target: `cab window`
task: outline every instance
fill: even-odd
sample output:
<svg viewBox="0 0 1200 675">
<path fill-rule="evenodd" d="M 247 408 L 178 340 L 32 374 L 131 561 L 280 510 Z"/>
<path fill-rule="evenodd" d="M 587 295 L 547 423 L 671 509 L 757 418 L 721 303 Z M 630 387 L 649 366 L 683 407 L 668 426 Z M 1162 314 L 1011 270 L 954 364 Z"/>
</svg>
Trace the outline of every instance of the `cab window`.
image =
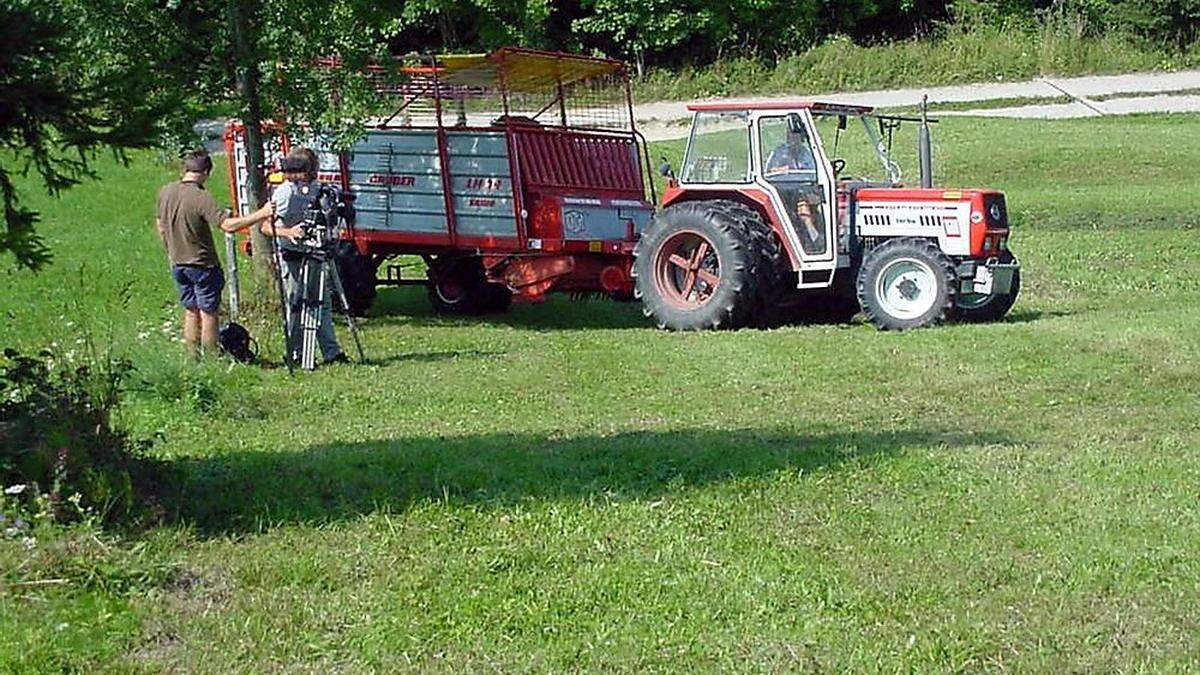
<svg viewBox="0 0 1200 675">
<path fill-rule="evenodd" d="M 749 183 L 749 152 L 750 138 L 746 112 L 711 112 L 703 111 L 697 113 L 693 124 L 692 133 L 682 167 L 680 179 L 685 183 Z"/>
<path fill-rule="evenodd" d="M 762 155 L 761 174 L 769 180 L 777 179 L 806 182 L 816 182 L 816 163 L 811 141 L 803 128 L 789 123 L 788 116 L 770 116 L 759 119 L 759 138 Z"/>
</svg>

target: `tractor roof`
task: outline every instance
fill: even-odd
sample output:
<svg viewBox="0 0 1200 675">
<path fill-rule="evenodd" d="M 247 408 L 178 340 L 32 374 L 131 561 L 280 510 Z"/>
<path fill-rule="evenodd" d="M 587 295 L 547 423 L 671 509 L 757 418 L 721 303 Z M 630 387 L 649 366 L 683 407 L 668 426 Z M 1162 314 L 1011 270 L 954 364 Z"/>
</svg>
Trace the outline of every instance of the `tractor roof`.
<svg viewBox="0 0 1200 675">
<path fill-rule="evenodd" d="M 808 100 L 786 99 L 769 100 L 719 101 L 694 102 L 688 105 L 689 111 L 739 112 L 751 110 L 782 110 L 809 109 L 816 113 L 859 115 L 869 114 L 873 111 L 873 107 L 826 102 L 819 102 Z"/>
</svg>

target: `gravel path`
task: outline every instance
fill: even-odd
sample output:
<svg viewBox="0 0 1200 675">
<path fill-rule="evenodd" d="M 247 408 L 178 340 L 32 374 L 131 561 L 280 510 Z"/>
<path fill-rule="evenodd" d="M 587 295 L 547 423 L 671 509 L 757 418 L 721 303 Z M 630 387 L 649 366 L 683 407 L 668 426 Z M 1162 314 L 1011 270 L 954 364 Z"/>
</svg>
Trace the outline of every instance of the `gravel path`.
<svg viewBox="0 0 1200 675">
<path fill-rule="evenodd" d="M 807 99 L 880 107 L 909 107 L 919 105 L 923 95 L 928 94 L 931 103 L 956 103 L 1014 98 L 1040 98 L 1070 96 L 1078 100 L 1071 103 L 937 112 L 938 116 L 965 115 L 1048 119 L 1148 112 L 1190 112 L 1200 110 L 1200 95 L 1175 95 L 1166 93 L 1200 88 L 1200 69 L 1167 73 L 1139 73 L 1119 75 L 1040 79 L 1022 82 L 1001 82 L 939 87 L 797 96 Z M 687 136 L 688 102 L 657 102 L 635 106 L 635 114 L 640 128 L 650 140 L 662 140 Z M 734 99 L 748 102 L 770 100 L 770 96 Z M 1100 96 L 1113 98 L 1098 102 L 1090 99 Z"/>
<path fill-rule="evenodd" d="M 1200 95 L 1170 93 L 1200 89 L 1200 69 L 1166 73 L 1137 73 L 1120 75 L 1046 78 L 1022 82 L 1000 82 L 936 87 L 795 96 L 799 98 L 878 107 L 910 107 L 918 105 L 926 93 L 931 103 L 956 103 L 1016 98 L 1041 98 L 1069 96 L 1077 100 L 1070 103 L 1032 105 L 937 112 L 938 117 L 954 115 L 1050 119 L 1150 112 L 1200 112 Z M 674 102 L 656 102 L 636 105 L 634 111 L 640 131 L 652 141 L 687 137 L 690 114 L 687 109 L 688 101 Z M 223 153 L 223 121 L 207 120 L 196 125 L 197 131 L 207 138 L 206 144 L 212 152 Z M 733 99 L 748 102 L 771 100 L 771 96 Z M 1106 97 L 1105 101 L 1095 101 L 1090 97 Z"/>
</svg>

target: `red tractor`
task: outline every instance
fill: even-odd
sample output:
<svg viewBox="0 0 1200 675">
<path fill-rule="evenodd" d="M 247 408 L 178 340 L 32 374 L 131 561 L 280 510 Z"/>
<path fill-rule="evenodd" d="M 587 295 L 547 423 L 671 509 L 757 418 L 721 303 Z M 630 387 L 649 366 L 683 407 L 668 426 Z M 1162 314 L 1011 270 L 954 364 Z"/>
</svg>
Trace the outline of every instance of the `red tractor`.
<svg viewBox="0 0 1200 675">
<path fill-rule="evenodd" d="M 1014 304 L 1020 285 L 1018 262 L 1008 248 L 1009 230 L 1003 193 L 990 189 L 932 189 L 928 127 L 926 119 L 873 114 L 871 108 L 800 101 L 772 102 L 695 104 L 691 134 L 678 178 L 664 165 L 668 181 L 661 209 L 638 243 L 634 270 L 645 313 L 663 327 L 675 329 L 732 328 L 792 321 L 845 321 L 861 310 L 880 329 L 907 329 L 934 324 L 950 316 L 969 321 L 1000 319 Z M 889 157 L 892 133 L 904 121 L 920 122 L 922 188 L 903 187 L 898 164 Z M 842 143 L 842 136 L 861 135 L 860 143 Z"/>
<path fill-rule="evenodd" d="M 927 125 L 922 125 L 922 189 L 903 188 L 898 165 L 889 156 L 891 133 L 907 118 L 874 114 L 869 108 L 791 101 L 751 104 L 695 104 L 692 130 L 678 178 L 665 166 L 669 186 L 657 211 L 647 144 L 634 125 L 627 70 L 620 61 L 511 48 L 484 55 L 443 56 L 403 68 L 392 81 L 379 70 L 379 87 L 396 95 L 400 105 L 389 116 L 369 122 L 365 136 L 346 151 L 332 152 L 320 137 L 273 136 L 267 159 L 275 162 L 293 141 L 316 148 L 321 156 L 321 178 L 354 195 L 356 218 L 346 224 L 338 264 L 353 312 L 366 311 L 379 284 L 424 284 L 436 311 L 458 313 L 503 312 L 513 300 L 538 302 L 550 291 L 601 293 L 623 300 L 641 299 L 645 313 L 662 327 L 679 330 L 774 325 L 787 321 L 847 320 L 861 309 L 879 328 L 900 329 L 929 325 L 949 316 L 970 320 L 996 319 L 1008 312 L 1019 290 L 1019 266 L 1007 246 L 1008 228 L 1003 194 L 992 190 L 932 190 Z M 226 135 L 233 193 L 240 209 L 249 210 L 243 129 L 231 122 Z M 424 279 L 404 279 L 387 260 L 396 255 L 421 255 L 428 268 Z M 865 142 L 841 144 L 856 132 Z"/>
</svg>

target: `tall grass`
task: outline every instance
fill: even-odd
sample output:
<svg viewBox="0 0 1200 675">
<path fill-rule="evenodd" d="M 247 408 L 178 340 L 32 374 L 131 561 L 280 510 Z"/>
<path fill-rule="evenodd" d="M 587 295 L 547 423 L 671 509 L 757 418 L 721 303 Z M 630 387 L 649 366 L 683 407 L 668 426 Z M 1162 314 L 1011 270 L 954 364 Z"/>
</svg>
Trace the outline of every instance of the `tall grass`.
<svg viewBox="0 0 1200 675">
<path fill-rule="evenodd" d="M 1200 65 L 1200 44 L 1180 53 L 1154 47 L 1118 34 L 1091 36 L 1066 22 L 1014 23 L 965 29 L 952 24 L 934 37 L 862 46 L 841 35 L 803 52 L 781 58 L 773 64 L 753 58 L 724 58 L 710 65 L 673 70 L 654 70 L 636 86 L 635 96 L 642 101 L 738 95 L 802 93 L 877 89 L 1023 79 L 1049 74 L 1070 75 L 1177 69 Z"/>
</svg>

